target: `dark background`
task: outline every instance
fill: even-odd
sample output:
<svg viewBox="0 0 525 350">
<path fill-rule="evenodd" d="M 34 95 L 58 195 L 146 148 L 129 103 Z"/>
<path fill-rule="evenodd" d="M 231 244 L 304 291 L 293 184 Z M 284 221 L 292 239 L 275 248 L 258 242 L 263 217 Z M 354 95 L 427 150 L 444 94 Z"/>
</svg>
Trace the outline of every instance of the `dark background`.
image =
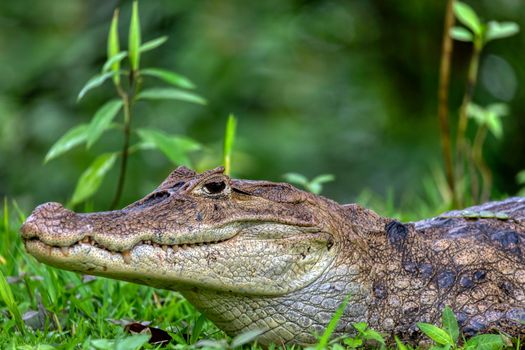
<svg viewBox="0 0 525 350">
<path fill-rule="evenodd" d="M 197 92 L 208 100 L 207 107 L 172 101 L 138 104 L 133 125 L 155 127 L 171 133 L 190 136 L 207 146 L 204 151 L 193 156 L 194 166 L 199 170 L 220 165 L 223 134 L 227 115 L 231 112 L 238 117 L 238 136 L 233 166 L 234 177 L 282 181 L 282 174 L 293 171 L 312 177 L 321 173 L 335 173 L 336 181 L 326 185 L 323 194 L 341 202 L 389 197 L 399 208 L 417 211 L 420 202 L 433 201 L 433 206 L 439 205 L 437 180 L 441 167 L 436 99 L 445 1 L 304 1 L 282 0 L 252 1 L 218 1 L 161 0 L 139 2 L 144 42 L 165 34 L 171 39 L 163 46 L 143 56 L 141 65 L 172 69 L 190 78 L 197 86 Z M 67 201 L 73 192 L 76 180 L 98 153 L 120 149 L 121 135 L 109 132 L 89 151 L 82 146 L 44 166 L 43 159 L 50 146 L 70 127 L 89 120 L 97 109 L 114 94 L 111 83 L 91 92 L 80 103 L 75 102 L 78 92 L 87 80 L 99 71 L 106 58 L 106 38 L 113 10 L 120 2 L 96 0 L 25 0 L 0 2 L 0 195 L 15 199 L 25 211 L 44 201 Z M 482 55 L 478 85 L 473 100 L 480 105 L 496 102 L 509 102 L 511 112 L 504 120 L 504 137 L 500 141 L 489 135 L 485 149 L 487 160 L 495 176 L 494 198 L 517 193 L 516 173 L 525 168 L 525 68 L 524 64 L 525 34 L 490 43 Z M 134 155 L 131 159 L 123 203 L 137 199 L 152 190 L 175 166 L 159 153 L 149 151 Z M 525 3 L 519 0 L 491 1 L 468 1 L 483 19 L 514 20 L 525 29 Z M 455 121 L 464 90 L 466 70 L 471 49 L 469 44 L 455 42 L 450 95 L 451 118 Z M 96 209 L 107 209 L 116 185 L 116 166 L 109 174 L 92 203 Z M 122 46 L 126 46 L 131 2 L 121 1 L 120 31 Z"/>
</svg>

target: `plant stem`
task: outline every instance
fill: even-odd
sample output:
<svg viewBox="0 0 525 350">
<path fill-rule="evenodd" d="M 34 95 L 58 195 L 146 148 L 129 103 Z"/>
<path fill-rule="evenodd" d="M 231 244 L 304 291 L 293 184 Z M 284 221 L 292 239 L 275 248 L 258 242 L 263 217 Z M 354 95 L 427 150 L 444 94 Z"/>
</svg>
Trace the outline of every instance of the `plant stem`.
<svg viewBox="0 0 525 350">
<path fill-rule="evenodd" d="M 121 154 L 121 159 L 119 175 L 116 192 L 109 210 L 115 210 L 120 200 L 122 194 L 126 176 L 127 162 L 129 154 L 129 149 L 131 130 L 131 116 L 132 118 L 129 96 L 124 93 L 121 96 L 123 100 L 124 118 L 124 127 L 123 131 L 124 135 L 124 142 Z"/>
<path fill-rule="evenodd" d="M 132 120 L 132 108 L 135 101 L 135 97 L 139 90 L 142 82 L 140 74 L 138 70 L 133 70 L 129 76 L 129 92 L 125 92 L 119 84 L 116 85 L 117 92 L 123 101 L 124 117 L 124 126 L 123 130 L 124 136 L 124 142 L 121 154 L 121 161 L 117 189 L 114 198 L 110 207 L 110 210 L 114 210 L 118 205 L 123 191 L 126 175 L 127 163 L 130 152 L 131 124 Z"/>
<path fill-rule="evenodd" d="M 472 156 L 473 160 L 477 167 L 481 175 L 482 179 L 482 191 L 481 193 L 480 202 L 485 202 L 489 200 L 490 193 L 492 185 L 492 174 L 490 168 L 486 164 L 483 158 L 483 144 L 484 144 L 488 129 L 487 125 L 481 125 L 478 129 L 473 143 L 472 152 Z"/>
<path fill-rule="evenodd" d="M 468 123 L 468 117 L 467 112 L 469 104 L 471 103 L 477 80 L 479 61 L 482 45 L 479 39 L 474 41 L 473 49 L 473 53 L 470 61 L 465 92 L 459 114 L 458 126 L 456 142 L 456 180 L 463 183 L 464 171 L 464 162 L 468 161 L 467 156 L 467 148 L 466 131 Z M 464 195 L 462 191 L 458 191 L 458 205 L 462 205 Z"/>
<path fill-rule="evenodd" d="M 450 72 L 450 65 L 453 48 L 452 39 L 449 34 L 450 30 L 454 24 L 453 4 L 454 0 L 448 0 L 446 10 L 444 28 L 442 47 L 439 78 L 438 99 L 438 117 L 440 126 L 441 144 L 447 182 L 452 198 L 452 206 L 455 208 L 458 204 L 453 171 L 453 166 L 448 115 L 448 95 Z"/>
<path fill-rule="evenodd" d="M 471 189 L 471 196 L 469 204 L 474 204 L 479 203 L 479 183 L 478 174 L 476 170 L 476 164 L 474 152 L 473 148 L 469 144 L 465 144 L 465 153 L 469 155 L 470 159 L 467 163 L 468 168 L 470 185 Z"/>
</svg>

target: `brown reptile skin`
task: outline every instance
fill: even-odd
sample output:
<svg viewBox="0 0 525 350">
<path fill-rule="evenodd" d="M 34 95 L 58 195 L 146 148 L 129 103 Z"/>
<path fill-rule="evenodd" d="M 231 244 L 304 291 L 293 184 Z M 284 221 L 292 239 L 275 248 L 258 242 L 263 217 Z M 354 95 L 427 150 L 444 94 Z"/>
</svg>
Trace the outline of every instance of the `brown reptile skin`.
<svg viewBox="0 0 525 350">
<path fill-rule="evenodd" d="M 198 174 L 180 166 L 153 192 L 141 200 L 119 211 L 85 214 L 77 214 L 56 203 L 40 205 L 27 220 L 21 231 L 28 251 L 42 262 L 65 269 L 104 276 L 179 291 L 220 328 L 232 336 L 253 328 L 266 330 L 259 339 L 260 343 L 310 343 L 314 341 L 313 333 L 321 333 L 342 301 L 350 294 L 350 300 L 335 334 L 353 333 L 352 322 L 365 321 L 376 330 L 389 335 L 396 334 L 406 341 L 416 344 L 422 339 L 415 322 L 439 323 L 442 310 L 447 304 L 454 310 L 466 335 L 482 332 L 504 332 L 516 337 L 525 335 L 525 208 L 525 198 L 513 198 L 500 202 L 487 203 L 469 210 L 505 213 L 509 218 L 463 218 L 461 212 L 451 212 L 435 218 L 405 225 L 356 205 L 340 205 L 328 199 L 301 191 L 289 185 L 260 181 L 232 180 L 222 174 L 221 168 Z"/>
</svg>

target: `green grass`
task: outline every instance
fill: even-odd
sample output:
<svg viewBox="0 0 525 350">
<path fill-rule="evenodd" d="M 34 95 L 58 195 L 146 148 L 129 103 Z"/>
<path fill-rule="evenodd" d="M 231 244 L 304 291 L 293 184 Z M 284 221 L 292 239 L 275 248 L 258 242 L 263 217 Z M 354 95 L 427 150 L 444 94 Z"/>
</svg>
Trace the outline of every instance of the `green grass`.
<svg viewBox="0 0 525 350">
<path fill-rule="evenodd" d="M 257 333 L 247 333 L 231 339 L 207 320 L 177 292 L 160 290 L 134 284 L 101 278 L 92 279 L 70 272 L 59 270 L 39 263 L 25 252 L 18 231 L 25 217 L 15 205 L 8 208 L 5 200 L 0 219 L 0 349 L 91 349 L 120 349 L 159 348 L 146 343 L 149 337 L 131 336 L 124 330 L 123 321 L 150 321 L 152 326 L 168 331 L 173 339 L 164 349 L 232 349 L 236 348 L 263 349 L 251 341 Z M 352 349 L 372 340 L 379 345 L 382 339 L 378 332 L 368 329 L 365 323 L 355 324 L 357 335 L 332 341 L 327 341 L 343 310 L 343 304 L 325 333 L 319 337 L 319 344 L 309 349 Z M 287 349 L 302 349 L 297 346 L 287 346 Z M 514 342 L 514 348 L 519 348 L 519 343 Z M 271 345 L 269 349 L 280 348 Z M 401 345 L 401 349 L 410 349 Z M 33 317 L 27 318 L 32 313 Z"/>
<path fill-rule="evenodd" d="M 4 207 L 0 227 L 0 349 L 32 349 L 40 345 L 40 349 L 96 349 L 94 339 L 122 339 L 128 336 L 122 325 L 118 324 L 119 320 L 152 321 L 151 326 L 169 331 L 175 340 L 166 348 L 171 349 L 184 347 L 201 339 L 220 339 L 226 336 L 209 321 L 202 322 L 201 314 L 196 310 L 176 292 L 155 289 L 133 284 L 101 278 L 87 281 L 81 275 L 49 267 L 39 263 L 25 252 L 18 233 L 23 217 L 15 217 Z M 33 330 L 20 318 L 33 310 L 39 313 L 32 321 L 41 317 L 41 330 Z M 9 283 L 3 283 L 3 276 L 7 277 Z M 147 344 L 145 348 L 155 348 Z M 199 332 L 197 337 L 193 332 Z"/>
</svg>

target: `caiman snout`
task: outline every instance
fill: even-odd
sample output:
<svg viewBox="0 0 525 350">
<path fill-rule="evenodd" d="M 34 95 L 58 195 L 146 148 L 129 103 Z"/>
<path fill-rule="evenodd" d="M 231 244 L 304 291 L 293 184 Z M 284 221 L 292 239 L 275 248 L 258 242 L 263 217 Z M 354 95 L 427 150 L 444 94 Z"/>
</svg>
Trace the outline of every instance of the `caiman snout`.
<svg viewBox="0 0 525 350">
<path fill-rule="evenodd" d="M 75 222 L 74 218 L 77 214 L 70 210 L 65 208 L 62 204 L 54 202 L 50 202 L 38 206 L 26 220 L 20 229 L 23 239 L 42 238 L 44 235 L 47 239 L 54 237 L 58 238 L 68 231 L 67 229 Z"/>
</svg>

